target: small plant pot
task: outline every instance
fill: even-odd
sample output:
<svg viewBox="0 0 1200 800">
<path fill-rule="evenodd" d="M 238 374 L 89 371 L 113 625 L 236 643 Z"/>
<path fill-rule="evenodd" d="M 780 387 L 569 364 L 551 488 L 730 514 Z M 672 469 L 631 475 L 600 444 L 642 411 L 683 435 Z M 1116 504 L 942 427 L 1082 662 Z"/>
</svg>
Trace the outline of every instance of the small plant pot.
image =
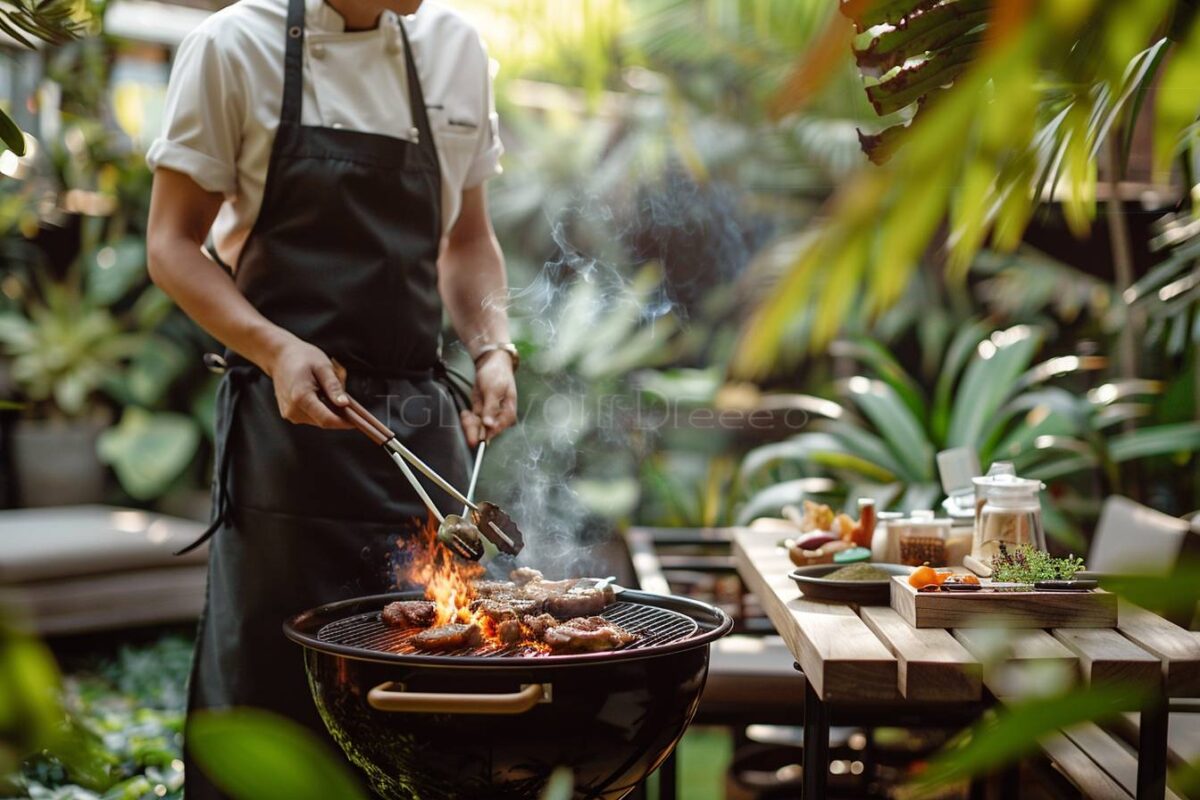
<svg viewBox="0 0 1200 800">
<path fill-rule="evenodd" d="M 97 456 L 96 443 L 99 434 L 111 424 L 107 417 L 65 421 L 18 420 L 10 435 L 19 502 L 23 507 L 38 507 L 88 504 L 104 502 L 107 470 Z"/>
</svg>

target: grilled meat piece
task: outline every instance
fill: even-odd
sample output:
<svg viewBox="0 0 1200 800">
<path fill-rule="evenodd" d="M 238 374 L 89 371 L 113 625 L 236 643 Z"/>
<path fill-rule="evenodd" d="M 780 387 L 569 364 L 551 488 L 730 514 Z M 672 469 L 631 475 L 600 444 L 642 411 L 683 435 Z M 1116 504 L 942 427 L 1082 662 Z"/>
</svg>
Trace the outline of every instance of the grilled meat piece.
<svg viewBox="0 0 1200 800">
<path fill-rule="evenodd" d="M 496 624 L 496 637 L 504 644 L 515 644 L 521 642 L 524 638 L 523 634 L 522 623 L 516 619 L 507 619 Z"/>
<path fill-rule="evenodd" d="M 386 605 L 382 611 L 382 619 L 386 624 L 402 628 L 421 627 L 430 627 L 436 620 L 436 607 L 434 603 L 429 601 L 396 601 Z"/>
<path fill-rule="evenodd" d="M 521 619 L 528 616 L 532 616 L 542 613 L 542 603 L 538 601 L 519 598 L 481 598 L 471 602 L 470 609 L 490 618 L 495 618 L 499 621 L 511 618 Z"/>
<path fill-rule="evenodd" d="M 566 579 L 559 581 L 546 581 L 539 571 L 529 568 L 519 568 L 512 573 L 515 582 L 486 581 L 475 584 L 475 590 L 479 599 L 472 604 L 473 610 L 485 603 L 494 603 L 510 607 L 521 618 L 547 612 L 562 620 L 596 614 L 615 601 L 615 593 L 610 584 L 597 589 L 599 581 L 594 578 Z"/>
<path fill-rule="evenodd" d="M 482 633 L 477 625 L 455 623 L 427 629 L 411 637 L 409 641 L 416 648 L 429 651 L 449 651 L 478 646 L 482 640 Z"/>
<path fill-rule="evenodd" d="M 496 624 L 507 621 L 514 621 L 518 619 L 517 613 L 509 603 L 501 600 L 486 599 L 472 602 L 470 608 L 484 618 Z"/>
<path fill-rule="evenodd" d="M 577 586 L 566 593 L 548 595 L 543 604 L 545 611 L 562 620 L 567 620 L 579 617 L 590 617 L 597 614 L 605 608 L 610 602 L 609 598 L 604 591 L 590 586 Z"/>
<path fill-rule="evenodd" d="M 548 614 L 541 614 L 536 616 L 526 617 L 523 622 L 531 637 L 531 638 L 541 641 L 548 630 L 560 624 L 559 620 Z"/>
<path fill-rule="evenodd" d="M 520 588 L 514 583 L 510 581 L 479 581 L 474 584 L 474 589 L 478 597 L 486 599 L 504 599 L 520 595 Z"/>
<path fill-rule="evenodd" d="M 612 650 L 632 642 L 636 637 L 616 624 L 596 616 L 572 619 L 559 624 L 546 631 L 541 639 L 555 652 L 598 652 Z"/>
</svg>

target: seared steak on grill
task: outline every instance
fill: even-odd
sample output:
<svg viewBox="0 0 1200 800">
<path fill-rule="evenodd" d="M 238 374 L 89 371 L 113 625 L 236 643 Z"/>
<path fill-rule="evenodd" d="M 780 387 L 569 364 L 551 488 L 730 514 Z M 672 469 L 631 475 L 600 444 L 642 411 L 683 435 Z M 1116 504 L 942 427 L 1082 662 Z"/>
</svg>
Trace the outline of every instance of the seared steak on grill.
<svg viewBox="0 0 1200 800">
<path fill-rule="evenodd" d="M 387 604 L 382 611 L 382 620 L 389 625 L 406 628 L 415 627 L 428 627 L 436 621 L 436 607 L 434 603 L 429 601 L 398 601 Z"/>
<path fill-rule="evenodd" d="M 632 642 L 636 637 L 615 624 L 600 617 L 593 616 L 573 619 L 550 628 L 542 637 L 544 642 L 555 652 L 595 652 L 611 650 Z"/>
<path fill-rule="evenodd" d="M 449 651 L 478 646 L 482 640 L 482 633 L 477 625 L 455 623 L 427 629 L 411 637 L 410 642 L 415 648 L 431 651 Z"/>
<path fill-rule="evenodd" d="M 562 620 L 596 614 L 615 601 L 615 594 L 611 586 L 606 584 L 603 588 L 596 588 L 598 581 L 593 578 L 567 579 L 559 581 L 546 581 L 539 570 L 525 567 L 514 570 L 511 574 L 512 582 L 492 581 L 477 582 L 474 587 L 479 599 L 471 607 L 476 609 L 476 604 L 497 603 L 508 606 L 520 617 L 547 612 Z"/>
</svg>

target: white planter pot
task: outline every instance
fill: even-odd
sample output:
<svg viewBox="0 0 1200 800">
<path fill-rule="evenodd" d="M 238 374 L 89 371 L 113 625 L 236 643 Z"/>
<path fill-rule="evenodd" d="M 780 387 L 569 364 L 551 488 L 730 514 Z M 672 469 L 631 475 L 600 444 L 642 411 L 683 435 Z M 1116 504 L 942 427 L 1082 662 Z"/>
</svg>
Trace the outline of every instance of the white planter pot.
<svg viewBox="0 0 1200 800">
<path fill-rule="evenodd" d="M 99 503 L 104 501 L 107 470 L 96 454 L 96 442 L 99 435 L 110 423 L 106 418 L 69 421 L 44 421 L 18 420 L 9 436 L 13 450 L 13 462 L 17 480 L 18 500 L 23 507 L 55 506 Z"/>
</svg>

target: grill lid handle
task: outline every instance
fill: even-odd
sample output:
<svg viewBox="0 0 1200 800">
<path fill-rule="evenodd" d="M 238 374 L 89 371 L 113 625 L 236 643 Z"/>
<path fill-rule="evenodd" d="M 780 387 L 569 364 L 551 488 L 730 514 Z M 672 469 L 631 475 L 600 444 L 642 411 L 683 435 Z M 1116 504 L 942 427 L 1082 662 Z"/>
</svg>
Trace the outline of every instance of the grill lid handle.
<svg viewBox="0 0 1200 800">
<path fill-rule="evenodd" d="M 429 693 L 406 692 L 401 684 L 389 681 L 379 684 L 370 690 L 367 697 L 368 703 L 372 708 L 383 712 L 513 715 L 527 712 L 539 703 L 551 701 L 550 685 L 544 684 L 534 684 L 524 685 L 519 692 L 499 694 Z"/>
</svg>

